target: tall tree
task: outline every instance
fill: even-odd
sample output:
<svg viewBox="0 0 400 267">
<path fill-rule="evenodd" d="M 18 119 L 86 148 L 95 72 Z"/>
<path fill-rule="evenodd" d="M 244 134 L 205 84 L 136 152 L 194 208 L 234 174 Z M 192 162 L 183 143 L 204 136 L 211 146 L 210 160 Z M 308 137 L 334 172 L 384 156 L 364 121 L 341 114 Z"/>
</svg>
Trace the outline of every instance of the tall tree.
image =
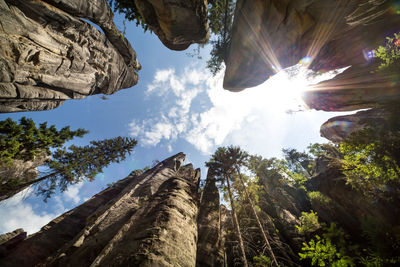
<svg viewBox="0 0 400 267">
<path fill-rule="evenodd" d="M 241 233 L 232 193 L 230 182 L 231 176 L 235 172 L 234 165 L 234 159 L 229 156 L 232 156 L 228 154 L 228 150 L 224 147 L 219 147 L 216 151 L 212 156 L 209 162 L 206 162 L 206 166 L 210 168 L 212 174 L 217 178 L 219 178 L 219 181 L 223 183 L 225 181 L 227 186 L 227 190 L 229 195 L 230 203 L 232 210 L 232 218 L 234 227 L 236 231 L 242 258 L 243 266 L 247 267 L 248 265 L 245 252 L 243 240 Z"/>
<path fill-rule="evenodd" d="M 123 137 L 117 137 L 98 141 L 91 141 L 89 145 L 81 147 L 73 145 L 68 148 L 59 149 L 53 153 L 51 160 L 43 166 L 47 167 L 47 171 L 41 175 L 38 179 L 13 186 L 13 191 L 6 197 L 9 197 L 33 184 L 41 183 L 36 194 L 44 196 L 44 202 L 53 194 L 58 187 L 60 191 L 65 191 L 69 185 L 75 184 L 85 179 L 93 180 L 98 173 L 102 172 L 103 168 L 114 162 L 118 163 L 126 158 L 126 154 L 130 154 L 137 143 L 136 139 Z"/>
<path fill-rule="evenodd" d="M 300 152 L 295 149 L 291 148 L 285 149 L 285 147 L 282 151 L 288 167 L 292 172 L 299 173 L 303 173 L 308 176 L 312 175 L 314 170 L 314 166 L 313 165 L 314 161 L 310 154 L 304 152 Z"/>
<path fill-rule="evenodd" d="M 59 148 L 66 142 L 76 137 L 80 137 L 89 132 L 83 129 L 78 129 L 75 131 L 71 131 L 69 126 L 65 127 L 58 131 L 54 125 L 47 127 L 47 122 L 41 123 L 38 128 L 31 118 L 22 117 L 18 123 L 9 118 L 3 121 L 0 121 L 0 162 L 5 163 L 9 163 L 16 159 L 26 161 L 30 161 L 38 154 L 42 152 L 50 153 L 50 148 Z"/>
<path fill-rule="evenodd" d="M 246 165 L 247 161 L 248 161 L 249 155 L 245 152 L 240 149 L 240 147 L 228 147 L 228 154 L 230 159 L 232 159 L 233 166 L 238 174 L 238 177 L 245 193 L 246 198 L 249 203 L 254 216 L 267 248 L 274 264 L 278 267 L 278 263 L 269 241 L 260 220 L 251 197 L 244 182 L 242 175 L 240 171 L 240 167 Z"/>
</svg>

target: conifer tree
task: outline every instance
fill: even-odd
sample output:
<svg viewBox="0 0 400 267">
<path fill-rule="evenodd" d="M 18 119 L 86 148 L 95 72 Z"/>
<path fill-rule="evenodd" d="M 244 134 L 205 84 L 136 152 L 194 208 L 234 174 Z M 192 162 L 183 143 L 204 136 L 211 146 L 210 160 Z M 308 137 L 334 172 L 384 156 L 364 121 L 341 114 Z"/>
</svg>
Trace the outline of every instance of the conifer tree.
<svg viewBox="0 0 400 267">
<path fill-rule="evenodd" d="M 44 151 L 49 154 L 50 152 L 50 148 L 59 148 L 66 142 L 76 137 L 80 137 L 89 132 L 83 129 L 78 129 L 75 131 L 71 131 L 69 126 L 65 127 L 58 131 L 54 125 L 47 127 L 47 122 L 42 123 L 37 128 L 32 119 L 29 119 L 23 116 L 18 123 L 9 118 L 0 122 L 0 162 L 5 163 L 9 163 L 16 159 L 26 161 L 30 161 L 39 153 Z"/>
<path fill-rule="evenodd" d="M 228 150 L 224 147 L 219 147 L 215 153 L 212 156 L 209 162 L 206 162 L 206 166 L 209 167 L 215 177 L 219 178 L 220 182 L 226 182 L 231 206 L 232 210 L 232 216 L 233 224 L 235 228 L 240 248 L 243 266 L 247 267 L 248 265 L 245 252 L 243 239 L 240 230 L 240 226 L 238 220 L 230 184 L 231 175 L 233 174 L 234 170 L 234 163 L 232 158 L 228 154 Z"/>
<path fill-rule="evenodd" d="M 46 181 L 39 186 L 37 194 L 43 196 L 45 201 L 54 193 L 57 187 L 61 191 L 65 191 L 69 185 L 75 184 L 86 179 L 90 181 L 94 180 L 96 175 L 102 172 L 103 168 L 114 162 L 118 163 L 126 158 L 126 154 L 130 155 L 137 143 L 136 139 L 119 136 L 111 139 L 107 139 L 99 141 L 91 141 L 89 145 L 81 147 L 72 145 L 67 149 L 58 149 L 53 155 L 51 160 L 45 165 L 50 173 L 39 178 L 36 182 L 45 180 Z"/>
</svg>

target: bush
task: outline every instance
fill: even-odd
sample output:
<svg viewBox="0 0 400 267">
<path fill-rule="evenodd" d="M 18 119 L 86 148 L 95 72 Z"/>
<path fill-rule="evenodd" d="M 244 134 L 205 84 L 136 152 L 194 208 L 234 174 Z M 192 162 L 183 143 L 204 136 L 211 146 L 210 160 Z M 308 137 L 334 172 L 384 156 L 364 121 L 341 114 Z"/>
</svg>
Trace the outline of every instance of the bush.
<svg viewBox="0 0 400 267">
<path fill-rule="evenodd" d="M 305 234 L 312 233 L 316 231 L 321 228 L 321 224 L 318 222 L 318 218 L 317 213 L 311 210 L 309 213 L 305 212 L 302 212 L 302 216 L 300 218 L 301 222 L 301 226 L 296 226 L 297 229 L 300 234 Z"/>
<path fill-rule="evenodd" d="M 307 195 L 311 202 L 314 203 L 319 203 L 325 205 L 329 205 L 331 201 L 331 199 L 325 195 L 318 191 L 310 191 L 312 192 L 308 192 Z"/>
<path fill-rule="evenodd" d="M 386 37 L 387 42 L 386 42 L 385 46 L 380 46 L 375 50 L 373 51 L 377 58 L 381 59 L 382 63 L 379 67 L 381 70 L 390 67 L 388 66 L 393 66 L 394 64 L 398 65 L 398 62 L 397 62 L 400 58 L 400 31 L 399 33 L 395 33 L 393 37 Z"/>
<path fill-rule="evenodd" d="M 303 260 L 309 258 L 311 259 L 311 266 L 335 266 L 339 267 L 351 266 L 355 266 L 352 259 L 349 257 L 341 254 L 336 247 L 329 238 L 322 238 L 317 235 L 316 234 L 315 239 L 313 239 L 308 243 L 303 243 L 302 251 L 305 253 L 299 253 L 300 260 Z"/>
</svg>

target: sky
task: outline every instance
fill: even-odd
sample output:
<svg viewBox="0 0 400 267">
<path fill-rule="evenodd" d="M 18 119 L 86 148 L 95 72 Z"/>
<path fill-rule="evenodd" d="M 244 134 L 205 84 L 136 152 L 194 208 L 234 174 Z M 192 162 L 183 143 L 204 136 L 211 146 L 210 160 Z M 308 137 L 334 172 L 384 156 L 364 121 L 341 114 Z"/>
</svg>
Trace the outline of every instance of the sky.
<svg viewBox="0 0 400 267">
<path fill-rule="evenodd" d="M 193 45 L 185 51 L 172 51 L 163 46 L 157 36 L 136 27 L 135 23 L 127 22 L 126 36 L 136 51 L 142 67 L 138 84 L 131 88 L 121 90 L 103 100 L 100 95 L 94 95 L 82 100 L 69 100 L 58 108 L 48 111 L 0 114 L 0 121 L 10 117 L 16 121 L 24 116 L 32 119 L 37 123 L 47 122 L 59 129 L 68 125 L 73 129 L 82 128 L 90 131 L 82 138 L 77 138 L 66 144 L 86 145 L 92 140 L 98 140 L 120 136 L 135 137 L 139 141 L 133 153 L 122 163 L 109 165 L 93 182 L 85 181 L 69 187 L 67 191 L 57 193 L 46 203 L 34 194 L 35 188 L 29 188 L 11 198 L 0 203 L 0 234 L 22 228 L 30 234 L 37 232 L 40 228 L 59 215 L 80 204 L 107 187 L 111 183 L 126 177 L 131 171 L 149 166 L 156 160 L 160 161 L 179 152 L 186 153 L 186 163 L 191 163 L 202 171 L 202 179 L 205 179 L 206 171 L 204 164 L 219 146 L 237 145 L 250 153 L 267 157 L 282 157 L 281 148 L 295 148 L 302 151 L 311 143 L 328 141 L 320 137 L 319 130 L 321 123 L 338 114 L 312 110 L 297 111 L 301 105 L 300 94 L 306 87 L 303 70 L 299 69 L 297 77 L 289 77 L 284 73 L 278 73 L 262 85 L 236 93 L 222 89 L 223 72 L 213 77 L 205 67 L 211 47 L 207 46 L 200 50 L 200 59 L 193 55 L 197 49 L 197 45 Z M 122 17 L 116 13 L 115 21 L 119 29 L 123 29 Z"/>
</svg>

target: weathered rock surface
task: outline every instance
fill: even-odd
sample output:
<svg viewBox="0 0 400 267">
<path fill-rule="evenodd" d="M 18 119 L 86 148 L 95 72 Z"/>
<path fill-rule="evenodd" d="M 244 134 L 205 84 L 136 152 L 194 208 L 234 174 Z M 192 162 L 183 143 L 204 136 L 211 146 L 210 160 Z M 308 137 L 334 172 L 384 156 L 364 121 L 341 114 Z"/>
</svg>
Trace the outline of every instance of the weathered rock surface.
<svg viewBox="0 0 400 267">
<path fill-rule="evenodd" d="M 25 183 L 28 183 L 34 180 L 38 177 L 38 172 L 37 167 L 43 165 L 46 161 L 50 159 L 50 155 L 45 151 L 38 153 L 32 161 L 14 160 L 9 163 L 4 163 L 0 162 L 0 201 L 11 197 L 25 188 L 29 186 L 29 185 L 24 186 Z"/>
<path fill-rule="evenodd" d="M 382 125 L 386 121 L 385 117 L 387 116 L 387 110 L 380 108 L 375 108 L 364 111 L 360 111 L 352 115 L 338 116 L 330 119 L 322 125 L 320 130 L 321 136 L 326 138 L 331 141 L 336 143 L 342 141 L 346 139 L 353 133 L 359 131 L 372 124 Z"/>
<path fill-rule="evenodd" d="M 224 255 L 225 251 L 224 234 L 223 224 L 226 219 L 225 207 L 220 205 L 220 201 L 219 192 L 216 186 L 215 179 L 211 174 L 209 169 L 207 176 L 206 183 L 201 198 L 198 219 L 198 232 L 197 253 L 196 266 L 201 267 L 225 266 Z"/>
<path fill-rule="evenodd" d="M 26 232 L 21 228 L 20 228 L 18 229 L 17 229 L 12 232 L 7 233 L 3 234 L 0 235 L 0 245 L 4 244 L 5 243 L 19 235 L 25 233 L 25 237 L 26 236 Z"/>
<path fill-rule="evenodd" d="M 372 199 L 366 196 L 346 183 L 346 179 L 338 166 L 330 166 L 329 160 L 325 160 L 321 164 L 325 165 L 324 170 L 318 173 L 307 182 L 306 187 L 311 191 L 319 191 L 330 199 L 330 204 L 317 205 L 319 203 L 312 203 L 312 209 L 317 212 L 320 218 L 326 222 L 335 222 L 354 238 L 362 238 L 363 232 L 362 226 L 367 220 L 374 219 L 380 226 L 392 229 L 399 227 L 400 208 L 398 206 L 398 196 L 391 194 L 390 191 L 384 193 L 387 197 L 376 197 Z"/>
<path fill-rule="evenodd" d="M 10 112 L 44 110 L 52 109 L 60 105 L 67 99 L 78 99 L 95 94 L 112 94 L 123 88 L 128 88 L 136 84 L 138 80 L 137 72 L 140 68 L 135 52 L 127 40 L 118 30 L 113 21 L 113 14 L 105 0 L 93 0 L 89 1 L 79 0 L 68 1 L 64 0 L 0 0 L 0 19 L 1 23 L 0 36 L 0 112 Z M 103 34 L 93 26 L 82 19 L 86 19 L 96 24 L 103 30 Z"/>
<path fill-rule="evenodd" d="M 174 0 L 170 1 L 158 0 L 135 0 L 136 6 L 151 30 L 157 34 L 159 38 L 165 46 L 173 50 L 183 50 L 187 48 L 193 43 L 206 43 L 209 37 L 207 15 L 207 2 L 203 0 Z"/>
<path fill-rule="evenodd" d="M 196 256 L 198 199 L 198 184 L 200 176 L 200 170 L 194 170 L 191 165 L 181 166 L 185 156 L 182 152 L 163 161 L 150 170 L 139 176 L 130 176 L 118 182 L 113 186 L 99 193 L 83 204 L 55 219 L 35 234 L 20 242 L 10 250 L 6 250 L 0 261 L 0 266 L 136 266 L 196 266 Z"/>
<path fill-rule="evenodd" d="M 388 33 L 397 28 L 400 23 L 400 18 L 392 10 L 395 0 L 347 0 L 331 1 L 327 0 L 315 1 L 304 0 L 298 1 L 284 0 L 256 0 L 252 1 L 238 0 L 235 12 L 235 16 L 232 33 L 232 41 L 227 60 L 224 81 L 224 88 L 233 91 L 238 91 L 261 84 L 279 69 L 295 65 L 304 57 L 311 57 L 310 67 L 314 70 L 331 70 L 348 66 L 364 64 L 366 60 L 364 53 L 375 48 L 383 42 Z"/>
<path fill-rule="evenodd" d="M 400 83 L 396 69 L 378 70 L 378 62 L 370 62 L 367 64 L 357 65 L 349 68 L 342 73 L 330 80 L 325 81 L 313 86 L 311 90 L 304 93 L 303 98 L 308 107 L 312 109 L 327 111 L 350 111 L 374 107 L 378 105 L 382 106 L 396 101 L 400 101 Z"/>
</svg>

